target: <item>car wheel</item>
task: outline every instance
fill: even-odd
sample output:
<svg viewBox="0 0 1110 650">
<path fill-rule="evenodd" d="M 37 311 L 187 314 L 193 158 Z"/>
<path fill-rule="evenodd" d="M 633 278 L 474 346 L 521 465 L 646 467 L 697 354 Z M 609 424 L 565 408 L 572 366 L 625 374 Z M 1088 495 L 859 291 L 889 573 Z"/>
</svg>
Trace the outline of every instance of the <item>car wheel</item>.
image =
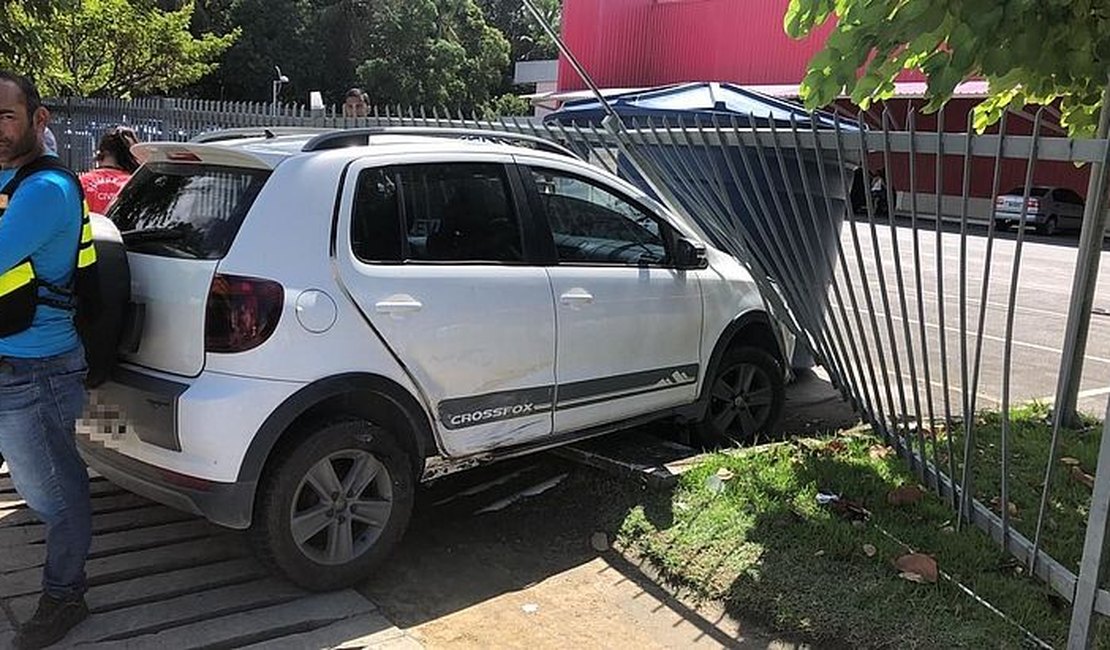
<svg viewBox="0 0 1110 650">
<path fill-rule="evenodd" d="M 1003 232 L 1008 232 L 1012 229 L 1014 225 L 1014 221 L 1004 220 L 997 220 L 996 223 L 996 230 Z"/>
<path fill-rule="evenodd" d="M 753 347 L 738 347 L 726 353 L 708 387 L 708 403 L 704 418 L 695 429 L 698 442 L 706 446 L 752 442 L 757 435 L 770 433 L 778 422 L 785 400 L 785 385 L 783 368 L 779 361 L 765 350 Z"/>
<path fill-rule="evenodd" d="M 363 420 L 344 419 L 311 426 L 306 436 L 271 468 L 260 485 L 258 502 L 251 532 L 257 554 L 264 563 L 308 590 L 323 591 L 346 587 L 366 579 L 374 567 L 388 555 L 406 530 L 413 506 L 415 483 L 409 458 L 387 431 Z"/>
<path fill-rule="evenodd" d="M 1056 216 L 1050 216 L 1043 225 L 1037 225 L 1037 233 L 1042 235 L 1051 236 L 1055 235 L 1057 232 L 1058 224 Z"/>
</svg>

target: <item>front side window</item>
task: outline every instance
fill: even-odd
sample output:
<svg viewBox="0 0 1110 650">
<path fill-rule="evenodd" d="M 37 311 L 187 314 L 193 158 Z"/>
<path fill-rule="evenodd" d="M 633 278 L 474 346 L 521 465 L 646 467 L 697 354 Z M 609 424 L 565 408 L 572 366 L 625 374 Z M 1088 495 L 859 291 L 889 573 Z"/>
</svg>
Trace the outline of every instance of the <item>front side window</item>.
<svg viewBox="0 0 1110 650">
<path fill-rule="evenodd" d="M 359 177 L 352 220 L 351 238 L 353 251 L 360 260 L 368 262 L 438 262 L 507 263 L 523 261 L 520 223 L 512 202 L 503 165 L 487 163 L 438 163 L 391 166 L 364 170 Z"/>
<path fill-rule="evenodd" d="M 666 241 L 668 227 L 656 217 L 646 212 L 637 205 L 596 183 L 558 171 L 535 168 L 530 172 L 553 235 L 559 262 L 569 263 L 636 265 L 665 265 L 668 261 Z"/>
</svg>

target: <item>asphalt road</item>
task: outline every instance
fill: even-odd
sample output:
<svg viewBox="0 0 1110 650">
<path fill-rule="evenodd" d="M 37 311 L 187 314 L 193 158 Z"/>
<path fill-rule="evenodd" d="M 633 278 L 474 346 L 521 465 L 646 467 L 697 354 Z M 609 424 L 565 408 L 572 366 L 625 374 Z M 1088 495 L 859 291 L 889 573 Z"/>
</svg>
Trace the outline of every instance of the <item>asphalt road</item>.
<svg viewBox="0 0 1110 650">
<path fill-rule="evenodd" d="M 963 387 L 975 384 L 976 408 L 998 408 L 1002 402 L 1004 379 L 1008 377 L 1011 406 L 1030 400 L 1052 401 L 1055 392 L 1077 251 L 1076 233 L 1047 238 L 1027 232 L 1020 257 L 1019 272 L 1011 310 L 1011 290 L 1017 244 L 1014 232 L 996 235 L 988 266 L 986 228 L 973 227 L 964 238 L 955 226 L 947 224 L 940 238 L 939 265 L 937 236 L 930 221 L 917 231 L 918 251 L 914 250 L 914 231 L 902 220 L 892 229 L 885 220 L 873 230 L 865 224 L 844 227 L 840 235 L 848 270 L 838 264 L 836 276 L 841 295 L 830 289 L 828 306 L 840 324 L 846 349 L 852 349 L 849 330 L 859 352 L 851 365 L 858 378 L 889 376 L 894 412 L 902 412 L 903 394 L 908 412 L 927 411 L 931 392 L 934 415 L 941 416 L 946 406 L 955 416 L 962 412 Z M 1103 252 L 1079 399 L 1081 411 L 1104 415 L 1110 391 L 1110 253 Z M 978 383 L 973 382 L 977 344 L 981 342 L 981 361 Z M 987 300 L 981 300 L 984 275 L 989 279 Z M 984 315 L 982 339 L 977 336 L 980 310 Z M 966 281 L 966 299 L 960 298 L 961 277 Z M 879 383 L 880 400 L 887 401 L 885 388 Z M 940 356 L 942 335 L 947 354 Z M 961 342 L 966 343 L 966 357 L 961 356 Z M 856 309 L 852 306 L 850 289 L 854 290 Z M 869 366 L 863 349 L 871 350 Z M 915 385 L 920 406 L 914 406 Z M 961 304 L 966 308 L 961 326 Z"/>
</svg>

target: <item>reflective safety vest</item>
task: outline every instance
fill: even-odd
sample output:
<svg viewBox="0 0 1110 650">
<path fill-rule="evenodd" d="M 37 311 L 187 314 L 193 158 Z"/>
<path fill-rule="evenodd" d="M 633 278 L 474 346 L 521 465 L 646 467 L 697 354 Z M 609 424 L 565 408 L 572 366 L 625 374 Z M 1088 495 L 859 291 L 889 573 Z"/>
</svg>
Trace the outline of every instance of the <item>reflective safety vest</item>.
<svg viewBox="0 0 1110 650">
<path fill-rule="evenodd" d="M 42 304 L 62 309 L 73 311 L 79 326 L 83 320 L 96 319 L 100 309 L 99 285 L 92 228 L 80 181 L 56 156 L 42 156 L 20 168 L 12 179 L 0 191 L 0 218 L 21 183 L 34 174 L 49 170 L 63 172 L 72 179 L 81 194 L 82 201 L 80 238 L 76 254 L 76 263 L 72 284 L 67 287 L 58 286 L 38 278 L 30 256 L 0 276 L 0 337 L 6 337 L 27 330 L 32 324 L 37 306 Z"/>
</svg>

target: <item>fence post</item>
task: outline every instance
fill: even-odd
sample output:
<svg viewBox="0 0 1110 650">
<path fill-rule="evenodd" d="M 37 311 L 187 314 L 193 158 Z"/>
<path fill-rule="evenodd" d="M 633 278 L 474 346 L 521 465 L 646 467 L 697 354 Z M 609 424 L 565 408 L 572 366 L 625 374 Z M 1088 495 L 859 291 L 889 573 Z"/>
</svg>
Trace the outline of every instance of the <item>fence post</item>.
<svg viewBox="0 0 1110 650">
<path fill-rule="evenodd" d="M 1076 267 L 1072 288 L 1058 383 L 1055 398 L 1055 419 L 1062 426 L 1073 427 L 1077 420 L 1077 402 L 1096 284 L 1104 234 L 1107 224 L 1107 186 L 1106 180 L 1108 155 L 1100 162 L 1091 163 L 1090 175 L 1079 243 Z M 1105 140 L 1110 132 L 1110 78 L 1103 93 L 1097 138 Z"/>
<path fill-rule="evenodd" d="M 1104 574 L 1105 543 L 1110 523 L 1110 400 L 1108 400 L 1107 413 L 1104 422 L 1089 516 L 1087 523 L 1084 547 L 1077 581 L 1067 648 L 1071 650 L 1083 650 L 1089 647 L 1095 627 L 1092 623 L 1095 603 Z"/>
</svg>

